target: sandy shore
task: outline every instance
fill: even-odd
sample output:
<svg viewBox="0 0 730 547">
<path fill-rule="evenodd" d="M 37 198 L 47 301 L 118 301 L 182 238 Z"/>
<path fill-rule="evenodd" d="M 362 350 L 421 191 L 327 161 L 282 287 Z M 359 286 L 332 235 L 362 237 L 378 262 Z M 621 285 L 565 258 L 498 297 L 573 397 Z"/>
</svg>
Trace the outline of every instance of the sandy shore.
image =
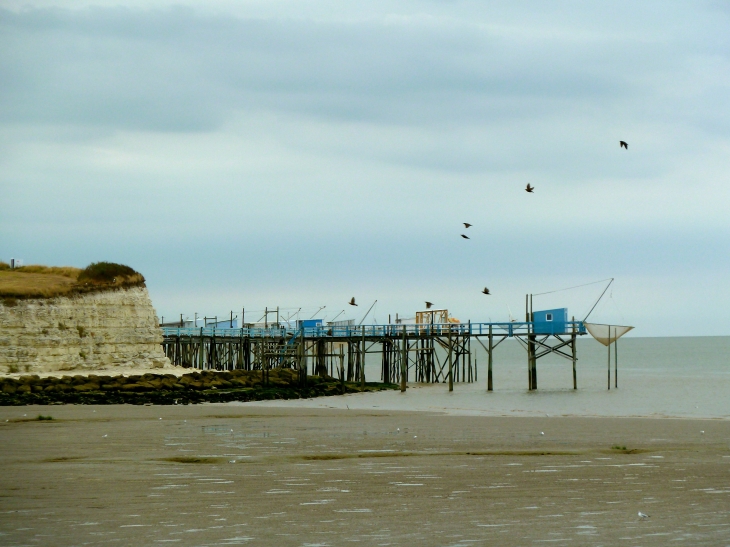
<svg viewBox="0 0 730 547">
<path fill-rule="evenodd" d="M 65 406 L 0 408 L 0 463 L 0 543 L 4 545 L 52 544 L 189 545 L 429 545 L 438 546 L 563 544 L 586 545 L 665 545 L 675 540 L 690 545 L 730 545 L 730 421 L 686 419 L 456 416 L 442 413 L 385 411 L 378 409 L 271 408 L 230 404 L 184 406 Z M 53 421 L 37 421 L 38 414 L 53 416 Z M 652 516 L 641 520 L 639 510 Z M 354 398 L 326 398 L 330 402 Z"/>
</svg>

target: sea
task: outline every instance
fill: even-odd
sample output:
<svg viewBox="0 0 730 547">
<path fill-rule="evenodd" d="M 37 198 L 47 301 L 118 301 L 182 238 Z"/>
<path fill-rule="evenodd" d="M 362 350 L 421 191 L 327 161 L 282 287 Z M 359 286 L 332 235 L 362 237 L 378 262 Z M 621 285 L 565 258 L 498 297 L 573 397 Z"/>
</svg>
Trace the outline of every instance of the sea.
<svg viewBox="0 0 730 547">
<path fill-rule="evenodd" d="M 573 389 L 572 362 L 554 354 L 539 359 L 537 363 L 538 390 L 528 390 L 527 354 L 524 348 L 515 339 L 507 339 L 494 350 L 493 367 L 493 392 L 487 392 L 487 352 L 476 342 L 472 341 L 472 358 L 476 365 L 476 380 L 470 383 L 456 382 L 452 393 L 445 384 L 421 384 L 410 382 L 406 393 L 393 392 L 285 402 L 261 402 L 256 404 L 276 406 L 300 406 L 342 408 L 378 408 L 384 410 L 434 411 L 465 415 L 539 416 L 617 416 L 730 419 L 730 336 L 706 337 L 625 337 L 620 339 L 616 348 L 611 346 L 611 371 L 610 390 L 608 380 L 608 349 L 586 335 L 577 341 L 577 389 Z M 367 381 L 381 381 L 380 354 L 374 353 L 367 356 L 366 377 Z M 617 349 L 618 388 L 616 384 L 615 354 Z"/>
</svg>

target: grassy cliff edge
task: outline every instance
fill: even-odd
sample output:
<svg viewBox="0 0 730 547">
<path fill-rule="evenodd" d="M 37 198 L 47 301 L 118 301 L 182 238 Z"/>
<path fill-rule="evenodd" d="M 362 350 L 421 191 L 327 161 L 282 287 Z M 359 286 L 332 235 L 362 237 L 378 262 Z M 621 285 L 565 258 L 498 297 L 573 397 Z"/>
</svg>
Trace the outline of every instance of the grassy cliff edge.
<svg viewBox="0 0 730 547">
<path fill-rule="evenodd" d="M 99 292 L 124 288 L 144 286 L 145 280 L 143 276 L 128 266 L 109 262 L 95 262 L 83 269 L 71 267 L 54 267 L 39 265 L 32 265 L 11 269 L 7 263 L 0 262 L 0 302 L 7 306 L 13 306 L 18 299 L 40 299 L 94 292 Z"/>
</svg>

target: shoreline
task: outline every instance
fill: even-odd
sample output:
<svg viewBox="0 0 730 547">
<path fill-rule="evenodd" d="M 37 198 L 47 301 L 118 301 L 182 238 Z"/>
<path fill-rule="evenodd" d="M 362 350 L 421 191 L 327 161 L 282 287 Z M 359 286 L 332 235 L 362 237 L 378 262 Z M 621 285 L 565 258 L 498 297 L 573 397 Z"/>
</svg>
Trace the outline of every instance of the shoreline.
<svg viewBox="0 0 730 547">
<path fill-rule="evenodd" d="M 366 393 L 360 393 L 357 384 L 347 383 L 346 393 L 342 396 L 337 379 L 309 377 L 310 388 L 301 389 L 293 385 L 293 378 L 282 383 L 277 381 L 268 390 L 250 389 L 257 385 L 260 372 L 237 372 L 232 374 L 249 376 L 248 383 L 232 386 L 223 377 L 230 379 L 231 373 L 210 371 L 201 374 L 208 379 L 194 389 L 183 389 L 181 383 L 185 376 L 200 378 L 201 372 L 176 366 L 175 369 L 117 369 L 93 371 L 61 371 L 45 373 L 32 382 L 43 384 L 37 388 L 30 385 L 33 392 L 23 396 L 5 393 L 7 380 L 15 384 L 34 375 L 22 374 L 8 374 L 0 376 L 0 402 L 8 406 L 19 406 L 37 404 L 176 404 L 181 403 L 246 405 L 259 407 L 339 409 L 420 412 L 457 416 L 506 417 L 608 417 L 623 418 L 730 420 L 730 408 L 717 400 L 693 400 L 686 396 L 678 400 L 656 388 L 648 399 L 645 392 L 631 387 L 607 390 L 591 386 L 577 390 L 556 388 L 531 391 L 524 389 L 498 389 L 489 393 L 480 383 L 457 384 L 451 393 L 445 384 L 427 384 L 409 383 L 406 392 L 402 393 L 393 385 L 383 390 L 368 382 Z M 99 386 L 77 386 L 78 393 L 53 394 L 57 389 L 49 383 L 83 384 L 82 379 L 97 381 L 119 378 L 111 391 L 99 391 Z M 240 394 L 232 393 L 239 387 L 247 387 Z M 129 389 L 123 387 L 125 382 L 135 384 Z M 159 378 L 163 382 L 149 381 L 152 377 Z"/>
<path fill-rule="evenodd" d="M 405 394 L 396 390 L 365 394 L 352 394 L 324 399 L 306 399 L 282 401 L 260 401 L 245 403 L 249 406 L 291 408 L 334 408 L 338 409 L 427 412 L 453 416 L 510 417 L 572 417 L 674 419 L 694 419 L 724 421 L 730 420 L 730 408 L 708 409 L 700 404 L 685 404 L 683 408 L 652 408 L 633 392 L 621 389 L 608 391 L 599 389 L 522 391 L 518 390 L 507 390 L 488 392 L 479 385 L 459 385 L 450 394 L 443 384 L 410 384 Z"/>
</svg>

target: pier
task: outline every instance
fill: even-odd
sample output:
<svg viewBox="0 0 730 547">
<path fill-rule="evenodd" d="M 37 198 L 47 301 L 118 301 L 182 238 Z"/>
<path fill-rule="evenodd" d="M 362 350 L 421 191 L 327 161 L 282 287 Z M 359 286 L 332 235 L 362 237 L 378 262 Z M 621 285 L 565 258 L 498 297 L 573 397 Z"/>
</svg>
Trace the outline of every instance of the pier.
<svg viewBox="0 0 730 547">
<path fill-rule="evenodd" d="M 576 338 L 587 333 L 582 321 L 553 321 L 552 310 L 547 310 L 547 315 L 523 322 L 479 323 L 427 323 L 371 325 L 325 325 L 292 327 L 278 324 L 264 327 L 222 328 L 199 327 L 189 328 L 163 327 L 163 349 L 173 365 L 202 370 L 261 370 L 264 380 L 269 370 L 281 367 L 298 370 L 301 383 L 306 383 L 307 375 L 330 376 L 344 381 L 366 383 L 364 361 L 367 355 L 378 354 L 381 366 L 379 382 L 400 384 L 401 390 L 405 392 L 408 382 L 447 383 L 451 392 L 454 382 L 478 382 L 476 364 L 473 359 L 472 344 L 479 344 L 487 353 L 487 391 L 494 390 L 492 377 L 494 349 L 506 339 L 514 338 L 526 349 L 529 390 L 537 389 L 537 361 L 546 355 L 555 354 L 573 363 L 573 388 L 577 390 L 577 357 Z"/>
</svg>

